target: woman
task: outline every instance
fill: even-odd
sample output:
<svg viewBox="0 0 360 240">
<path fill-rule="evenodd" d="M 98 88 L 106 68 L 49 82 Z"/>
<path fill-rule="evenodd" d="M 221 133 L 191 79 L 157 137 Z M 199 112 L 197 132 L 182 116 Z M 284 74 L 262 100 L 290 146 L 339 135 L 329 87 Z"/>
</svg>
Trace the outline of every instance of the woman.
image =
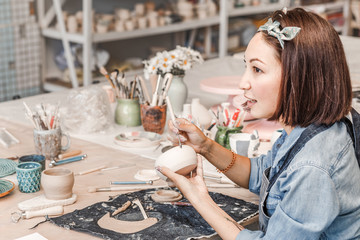
<svg viewBox="0 0 360 240">
<path fill-rule="evenodd" d="M 260 28 L 248 45 L 244 59 L 246 69 L 239 86 L 244 90 L 244 96 L 248 99 L 244 108 L 255 117 L 278 121 L 285 129 L 268 154 L 251 159 L 237 155 L 204 136 L 200 130 L 183 119 L 177 119 L 174 126 L 170 121 L 171 138 L 175 144 L 177 140 L 175 133 L 179 132 L 183 143 L 191 146 L 236 183 L 260 196 L 259 213 L 260 231 L 249 231 L 240 226 L 215 204 L 209 195 L 203 180 L 201 160 L 199 161 L 196 175 L 189 178 L 176 174 L 165 167 L 157 169 L 170 178 L 203 217 L 218 233 L 224 239 L 360 239 L 360 169 L 357 161 L 355 149 L 359 149 L 357 140 L 355 145 L 352 137 L 358 137 L 359 133 L 353 134 L 352 126 L 356 132 L 360 126 L 356 123 L 358 116 L 354 117 L 354 126 L 345 118 L 351 110 L 352 91 L 349 73 L 342 45 L 337 33 L 327 21 L 316 15 L 298 8 L 290 11 L 276 11 L 265 25 Z"/>
</svg>

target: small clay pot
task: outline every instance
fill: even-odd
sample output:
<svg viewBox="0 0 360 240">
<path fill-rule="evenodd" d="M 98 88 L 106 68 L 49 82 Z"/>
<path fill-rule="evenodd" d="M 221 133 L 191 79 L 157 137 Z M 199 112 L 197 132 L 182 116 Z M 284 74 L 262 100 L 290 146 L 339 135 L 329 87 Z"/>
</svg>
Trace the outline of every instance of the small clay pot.
<svg viewBox="0 0 360 240">
<path fill-rule="evenodd" d="M 56 200 L 67 199 L 71 197 L 72 195 L 72 190 L 74 183 L 74 176 L 73 172 L 67 169 L 61 168 L 52 168 L 54 169 L 49 169 L 45 170 L 42 172 L 41 181 L 41 186 L 44 190 L 45 196 L 47 199 Z"/>
<path fill-rule="evenodd" d="M 178 146 L 171 149 L 159 156 L 155 163 L 155 167 L 160 166 L 160 167 L 164 166 L 177 173 L 185 176 L 186 175 L 190 174 L 190 172 L 196 168 L 197 164 L 197 155 L 193 148 L 189 146 L 185 145 L 182 145 L 182 147 Z M 167 179 L 164 175 L 157 171 L 157 173 L 160 177 L 161 178 L 165 180 Z"/>
</svg>

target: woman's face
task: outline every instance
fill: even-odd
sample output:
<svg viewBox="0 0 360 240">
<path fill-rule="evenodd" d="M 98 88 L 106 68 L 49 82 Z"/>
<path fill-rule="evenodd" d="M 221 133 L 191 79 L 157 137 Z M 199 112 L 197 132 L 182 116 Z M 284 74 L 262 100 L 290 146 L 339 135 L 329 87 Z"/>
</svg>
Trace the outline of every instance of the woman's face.
<svg viewBox="0 0 360 240">
<path fill-rule="evenodd" d="M 244 59 L 245 65 L 245 72 L 239 84 L 239 87 L 244 90 L 244 95 L 247 99 L 245 110 L 249 111 L 254 118 L 269 118 L 275 113 L 280 88 L 281 74 L 281 65 L 276 55 L 276 51 L 262 39 L 262 33 L 257 33 L 250 42 L 245 53 Z"/>
</svg>

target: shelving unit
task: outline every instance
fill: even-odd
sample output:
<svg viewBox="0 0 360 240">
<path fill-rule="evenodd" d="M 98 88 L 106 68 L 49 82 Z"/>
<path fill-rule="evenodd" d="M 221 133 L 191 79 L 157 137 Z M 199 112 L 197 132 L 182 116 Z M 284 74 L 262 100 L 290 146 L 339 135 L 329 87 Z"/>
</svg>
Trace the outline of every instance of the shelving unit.
<svg viewBox="0 0 360 240">
<path fill-rule="evenodd" d="M 205 43 L 206 41 L 205 51 L 208 55 L 210 53 L 211 39 L 211 27 L 219 24 L 219 50 L 218 57 L 227 56 L 227 54 L 228 19 L 232 17 L 247 16 L 261 13 L 265 13 L 280 9 L 288 5 L 286 0 L 281 0 L 277 3 L 255 6 L 250 6 L 241 8 L 233 9 L 229 7 L 229 0 L 220 0 L 220 11 L 218 16 L 206 18 L 202 20 L 196 19 L 173 24 L 155 28 L 151 28 L 139 30 L 120 32 L 110 32 L 102 34 L 92 33 L 92 28 L 91 13 L 93 0 L 82 0 L 83 22 L 83 33 L 70 33 L 66 32 L 65 26 L 62 14 L 62 6 L 67 0 L 52 0 L 52 5 L 45 13 L 45 0 L 38 0 L 38 13 L 40 25 L 42 29 L 42 36 L 45 38 L 57 39 L 62 41 L 63 46 L 69 69 L 72 86 L 77 88 L 79 85 L 76 75 L 72 57 L 70 50 L 70 42 L 83 44 L 83 86 L 90 85 L 92 81 L 91 68 L 91 58 L 92 44 L 113 41 L 130 39 L 172 33 L 181 32 L 189 30 L 195 31 L 200 28 L 206 28 Z M 56 16 L 61 31 L 51 27 L 50 24 Z M 46 72 L 43 72 L 43 78 L 46 79 Z M 44 84 L 45 90 L 50 89 Z"/>
</svg>

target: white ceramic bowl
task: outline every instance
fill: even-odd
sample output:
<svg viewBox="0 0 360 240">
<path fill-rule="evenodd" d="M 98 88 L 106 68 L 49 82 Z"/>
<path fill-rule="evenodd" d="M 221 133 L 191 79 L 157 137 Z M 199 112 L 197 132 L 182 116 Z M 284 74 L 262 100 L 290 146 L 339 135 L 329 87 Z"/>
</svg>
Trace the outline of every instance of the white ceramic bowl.
<svg viewBox="0 0 360 240">
<path fill-rule="evenodd" d="M 178 146 L 171 149 L 159 156 L 155 163 L 155 167 L 159 166 L 162 167 L 166 167 L 175 172 L 182 175 L 186 175 L 196 168 L 197 164 L 197 155 L 193 148 L 189 146 L 183 144 L 182 149 Z M 162 174 L 158 171 L 157 170 L 157 174 L 164 180 L 168 178 Z"/>
</svg>

